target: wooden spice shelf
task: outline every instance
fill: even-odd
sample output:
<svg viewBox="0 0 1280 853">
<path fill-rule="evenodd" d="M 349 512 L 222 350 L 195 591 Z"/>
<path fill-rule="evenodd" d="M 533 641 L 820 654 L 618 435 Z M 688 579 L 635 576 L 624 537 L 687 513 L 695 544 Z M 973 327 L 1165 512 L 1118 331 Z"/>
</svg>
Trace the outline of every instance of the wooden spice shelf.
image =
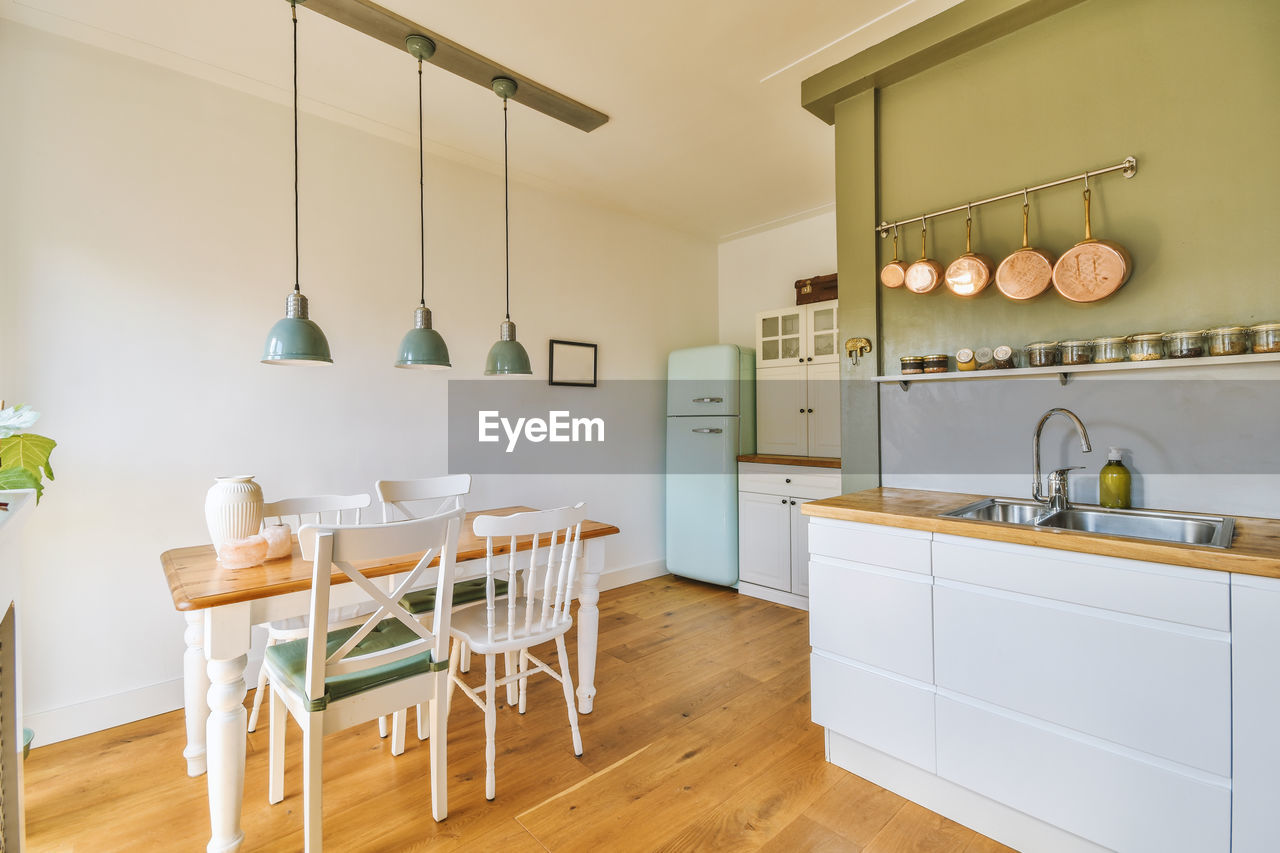
<svg viewBox="0 0 1280 853">
<path fill-rule="evenodd" d="M 906 391 L 911 383 L 920 382 L 971 380 L 1023 379 L 1057 376 L 1060 383 L 1065 385 L 1073 374 L 1112 373 L 1140 370 L 1156 370 L 1201 367 L 1217 367 L 1280 361 L 1280 352 L 1274 353 L 1248 353 L 1243 355 L 1173 359 L 1168 358 L 1146 361 L 1128 361 L 1103 364 L 1065 365 L 978 371 L 951 371 L 943 373 L 881 376 L 873 380 L 878 383 L 897 383 Z"/>
</svg>

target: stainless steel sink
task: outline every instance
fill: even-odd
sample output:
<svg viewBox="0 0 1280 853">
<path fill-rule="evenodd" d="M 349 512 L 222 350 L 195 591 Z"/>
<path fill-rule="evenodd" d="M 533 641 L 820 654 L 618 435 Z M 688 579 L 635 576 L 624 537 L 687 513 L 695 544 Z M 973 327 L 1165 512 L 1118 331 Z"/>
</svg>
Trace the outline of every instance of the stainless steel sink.
<svg viewBox="0 0 1280 853">
<path fill-rule="evenodd" d="M 1090 533 L 1229 549 L 1234 533 L 1234 519 L 1230 517 L 1185 513 L 1110 509 L 1094 506 L 1073 506 L 1054 512 L 1042 504 L 998 498 L 988 498 L 941 515 L 947 517 L 1015 524 L 1023 526 L 1078 531 Z"/>
</svg>

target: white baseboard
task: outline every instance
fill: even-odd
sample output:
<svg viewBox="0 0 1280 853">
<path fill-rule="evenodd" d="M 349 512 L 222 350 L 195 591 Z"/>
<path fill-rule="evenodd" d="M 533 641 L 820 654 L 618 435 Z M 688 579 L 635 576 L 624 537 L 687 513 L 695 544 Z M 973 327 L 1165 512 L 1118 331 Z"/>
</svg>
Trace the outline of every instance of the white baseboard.
<svg viewBox="0 0 1280 853">
<path fill-rule="evenodd" d="M 35 732 L 33 748 L 76 737 L 181 708 L 184 703 L 182 678 L 171 680 L 37 713 L 24 714 L 23 725 Z M 181 647 L 181 632 L 174 637 L 174 643 Z"/>
<path fill-rule="evenodd" d="M 24 716 L 24 725 L 36 731 L 33 748 L 92 733 L 181 708 L 185 705 L 182 678 L 172 680 Z M 603 572 L 600 576 L 599 588 L 602 592 L 667 574 L 665 562 L 661 560 Z M 246 666 L 245 679 L 249 690 L 254 689 L 261 660 L 261 652 L 256 646 Z M 180 633 L 174 636 L 175 652 L 180 655 L 182 638 Z"/>
<path fill-rule="evenodd" d="M 738 585 L 738 592 L 741 594 L 806 611 L 810 608 L 807 597 L 746 582 L 740 581 Z"/>
</svg>

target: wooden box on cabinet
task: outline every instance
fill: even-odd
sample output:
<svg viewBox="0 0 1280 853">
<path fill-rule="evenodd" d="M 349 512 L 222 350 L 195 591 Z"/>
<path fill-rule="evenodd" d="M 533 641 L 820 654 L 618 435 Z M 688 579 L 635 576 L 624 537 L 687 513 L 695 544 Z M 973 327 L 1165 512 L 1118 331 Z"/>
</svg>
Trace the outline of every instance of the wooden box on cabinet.
<svg viewBox="0 0 1280 853">
<path fill-rule="evenodd" d="M 796 305 L 806 305 L 818 302 L 836 300 L 838 295 L 838 275 L 833 273 L 799 280 L 795 281 Z"/>
</svg>

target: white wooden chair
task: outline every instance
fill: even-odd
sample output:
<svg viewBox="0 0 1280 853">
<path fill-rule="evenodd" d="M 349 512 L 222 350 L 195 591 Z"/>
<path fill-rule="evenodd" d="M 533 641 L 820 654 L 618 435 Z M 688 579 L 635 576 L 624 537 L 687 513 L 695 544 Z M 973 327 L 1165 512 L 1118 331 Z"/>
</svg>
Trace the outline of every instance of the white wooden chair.
<svg viewBox="0 0 1280 853">
<path fill-rule="evenodd" d="M 374 487 L 382 506 L 383 522 L 400 519 L 415 518 L 463 507 L 464 497 L 469 493 L 472 477 L 468 474 L 457 474 L 405 480 L 377 480 Z M 430 619 L 435 605 L 434 594 L 429 590 L 416 590 L 405 594 L 405 605 L 421 619 Z M 454 590 L 454 607 L 484 599 L 483 580 L 470 580 L 457 583 Z M 396 716 L 392 736 L 392 755 L 402 755 L 405 744 L 405 715 Z M 417 730 L 419 740 L 428 739 L 429 733 L 423 710 L 420 706 L 417 710 Z M 470 650 L 464 646 L 458 652 L 462 671 L 470 671 Z M 380 736 L 387 737 L 385 720 L 380 720 Z"/>
<path fill-rule="evenodd" d="M 422 702 L 430 708 L 430 781 L 433 818 L 439 822 L 447 817 L 447 658 L 457 543 L 464 514 L 458 509 L 427 518 L 376 525 L 305 525 L 298 533 L 304 557 L 314 560 L 308 638 L 270 646 L 265 661 L 272 682 L 268 799 L 273 805 L 283 800 L 286 710 L 303 730 L 304 849 L 310 853 L 322 850 L 322 760 L 324 736 Z M 328 624 L 331 571 L 335 568 L 363 591 L 376 608 L 359 626 L 331 632 Z M 433 580 L 439 601 L 430 630 L 400 604 L 401 595 L 429 573 L 428 564 L 438 555 L 440 564 Z M 390 593 L 359 570 L 358 564 L 425 550 L 417 565 Z"/>
<path fill-rule="evenodd" d="M 454 613 L 452 632 L 455 644 L 466 643 L 474 653 L 485 655 L 485 685 L 473 688 L 460 679 L 457 656 L 451 656 L 450 699 L 455 685 L 484 711 L 486 740 L 486 799 L 495 798 L 495 733 L 496 725 L 495 690 L 500 686 L 519 683 L 518 711 L 525 713 L 528 676 L 544 672 L 562 683 L 575 755 L 583 754 L 572 684 L 563 636 L 572 625 L 571 602 L 578 569 L 581 524 L 586 515 L 583 502 L 575 506 L 503 516 L 478 516 L 472 524 L 475 534 L 486 538 L 486 607 L 467 608 Z M 508 588 L 525 592 L 524 596 L 502 597 L 496 591 L 502 560 L 495 560 L 495 550 L 506 544 L 505 571 Z M 555 640 L 559 672 L 530 654 L 531 647 Z M 495 675 L 495 655 L 518 653 L 518 667 L 498 681 Z M 517 537 L 532 537 L 532 549 L 517 554 Z"/>
<path fill-rule="evenodd" d="M 304 523 L 326 523 L 341 524 L 345 520 L 360 524 L 362 511 L 373 503 L 369 494 L 294 497 L 265 503 L 263 509 L 263 524 L 288 523 L 292 525 L 295 533 Z M 304 618 L 295 618 L 267 623 L 267 646 L 307 637 L 308 625 Z M 264 665 L 260 670 L 252 708 L 246 729 L 250 732 L 255 731 L 263 698 L 268 684 L 267 670 Z M 351 619 L 356 615 L 354 610 L 344 608 L 341 615 Z"/>
</svg>

